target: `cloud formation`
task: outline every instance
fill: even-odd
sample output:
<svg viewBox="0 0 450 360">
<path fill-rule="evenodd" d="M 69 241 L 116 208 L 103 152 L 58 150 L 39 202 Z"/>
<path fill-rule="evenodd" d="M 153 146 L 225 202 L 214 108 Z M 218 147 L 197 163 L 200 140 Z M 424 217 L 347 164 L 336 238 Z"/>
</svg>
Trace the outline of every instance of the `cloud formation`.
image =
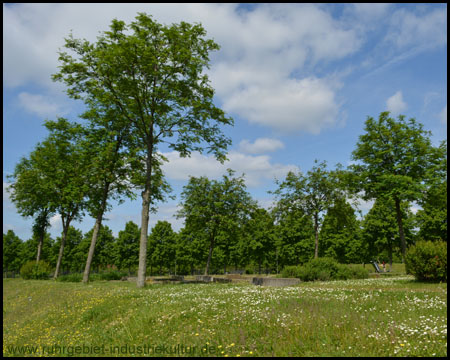
<svg viewBox="0 0 450 360">
<path fill-rule="evenodd" d="M 394 95 L 387 99 L 386 106 L 387 106 L 387 110 L 393 113 L 394 114 L 399 114 L 403 111 L 407 109 L 407 104 L 404 102 L 402 93 L 401 91 L 397 91 Z"/>
<path fill-rule="evenodd" d="M 265 181 L 272 181 L 276 178 L 282 178 L 290 171 L 298 171 L 298 167 L 294 165 L 286 165 L 272 162 L 270 157 L 266 155 L 249 155 L 241 153 L 232 150 L 227 156 L 229 160 L 222 164 L 216 160 L 213 156 L 206 156 L 196 152 L 192 153 L 190 157 L 184 158 L 180 157 L 178 152 L 173 151 L 163 154 L 169 161 L 164 164 L 162 168 L 166 176 L 172 180 L 180 180 L 187 181 L 190 176 L 198 177 L 202 176 L 217 179 L 226 173 L 226 169 L 230 168 L 236 171 L 236 175 L 239 176 L 244 173 L 247 186 L 252 187 L 258 187 Z"/>
<path fill-rule="evenodd" d="M 239 148 L 242 152 L 250 154 L 261 154 L 269 152 L 273 152 L 279 149 L 284 148 L 284 144 L 280 140 L 268 138 L 258 138 L 252 143 L 246 139 L 242 140 L 239 145 Z"/>
</svg>

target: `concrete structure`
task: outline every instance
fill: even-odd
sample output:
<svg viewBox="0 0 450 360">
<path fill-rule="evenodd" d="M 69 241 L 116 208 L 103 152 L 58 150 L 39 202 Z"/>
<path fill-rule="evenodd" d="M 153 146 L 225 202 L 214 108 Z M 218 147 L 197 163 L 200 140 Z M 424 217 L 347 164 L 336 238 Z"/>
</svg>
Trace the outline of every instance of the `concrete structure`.
<svg viewBox="0 0 450 360">
<path fill-rule="evenodd" d="M 265 277 L 257 278 L 259 277 L 254 277 L 252 281 L 253 285 L 268 286 L 288 286 L 295 285 L 299 283 L 300 283 L 300 279 L 296 278 L 273 278 Z"/>
</svg>

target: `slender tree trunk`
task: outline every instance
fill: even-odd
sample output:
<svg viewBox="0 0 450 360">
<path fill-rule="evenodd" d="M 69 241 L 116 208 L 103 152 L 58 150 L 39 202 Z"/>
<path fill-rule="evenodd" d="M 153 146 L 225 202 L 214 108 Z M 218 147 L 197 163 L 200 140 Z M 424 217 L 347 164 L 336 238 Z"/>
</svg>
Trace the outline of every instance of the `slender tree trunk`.
<svg viewBox="0 0 450 360">
<path fill-rule="evenodd" d="M 44 238 L 45 234 L 45 229 L 40 235 L 39 241 L 38 243 L 37 254 L 36 263 L 39 263 L 41 256 L 41 254 L 43 243 Z"/>
<path fill-rule="evenodd" d="M 400 201 L 397 197 L 393 200 L 395 201 L 396 217 L 399 230 L 399 234 L 401 243 L 402 261 L 403 263 L 405 259 L 406 249 L 406 242 L 404 232 L 403 223 L 400 206 Z"/>
<path fill-rule="evenodd" d="M 206 267 L 205 271 L 205 275 L 207 275 L 209 274 L 210 266 L 212 255 L 214 244 L 214 233 L 213 233 L 211 238 L 209 252 Z"/>
<path fill-rule="evenodd" d="M 145 285 L 146 271 L 147 247 L 148 233 L 149 216 L 151 186 L 152 164 L 152 155 L 153 145 L 151 141 L 148 144 L 147 152 L 146 171 L 146 182 L 144 190 L 142 194 L 142 198 L 141 227 L 140 243 L 139 256 L 139 265 L 137 277 L 137 287 L 142 289 Z"/>
<path fill-rule="evenodd" d="M 104 211 L 105 211 L 107 198 L 110 184 L 106 183 L 104 187 L 101 208 L 99 214 L 97 215 L 96 222 L 94 228 L 90 246 L 88 255 L 84 272 L 83 277 L 83 283 L 87 284 L 89 281 L 90 270 L 94 255 L 96 243 L 101 225 Z"/>
<path fill-rule="evenodd" d="M 90 270 L 92 262 L 94 255 L 96 242 L 98 237 L 100 226 L 101 228 L 102 217 L 103 213 L 102 213 L 97 216 L 97 217 L 93 232 L 93 236 L 92 237 L 88 255 L 84 272 L 83 277 L 83 283 L 87 284 L 89 281 Z"/>
<path fill-rule="evenodd" d="M 314 216 L 314 221 L 315 239 L 315 249 L 314 258 L 318 258 L 318 247 L 319 243 L 318 234 L 318 216 L 316 213 Z"/>
<path fill-rule="evenodd" d="M 65 243 L 68 230 L 71 218 L 68 218 L 65 223 L 62 215 L 63 231 L 63 233 L 61 241 L 61 245 L 59 251 L 56 267 L 54 275 L 54 280 L 58 277 L 60 270 L 62 259 Z"/>
</svg>

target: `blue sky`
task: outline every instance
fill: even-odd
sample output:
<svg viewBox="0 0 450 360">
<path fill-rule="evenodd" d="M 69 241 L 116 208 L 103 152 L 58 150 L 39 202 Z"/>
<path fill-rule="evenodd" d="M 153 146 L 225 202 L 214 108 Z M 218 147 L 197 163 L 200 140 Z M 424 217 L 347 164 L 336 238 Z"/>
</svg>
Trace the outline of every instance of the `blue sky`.
<svg viewBox="0 0 450 360">
<path fill-rule="evenodd" d="M 169 160 L 163 169 L 177 199 L 160 204 L 158 213 L 150 215 L 151 227 L 159 220 L 168 220 L 177 231 L 182 225 L 182 220 L 173 217 L 180 200 L 179 194 L 190 175 L 220 178 L 227 168 L 235 169 L 238 175 L 245 173 L 248 190 L 265 208 L 270 206 L 273 198 L 266 192 L 275 188 L 274 178 L 283 179 L 289 170 L 307 172 L 313 165 L 315 159 L 326 160 L 331 169 L 339 162 L 347 167 L 367 116 L 377 117 L 380 112 L 388 110 L 394 116 L 401 114 L 415 118 L 431 131 L 434 145 L 447 137 L 447 4 L 441 4 L 185 4 L 114 4 L 6 4 L 3 8 L 3 233 L 12 228 L 24 241 L 31 236 L 32 219 L 25 219 L 18 215 L 6 191 L 8 184 L 7 175 L 11 174 L 20 158 L 28 155 L 47 134 L 42 122 L 60 115 L 75 121 L 83 109 L 83 104 L 65 96 L 63 84 L 51 82 L 50 75 L 58 70 L 57 52 L 72 29 L 74 37 L 95 41 L 99 32 L 107 29 L 113 17 L 130 23 L 139 11 L 151 14 L 158 22 L 169 24 L 182 21 L 202 23 L 207 32 L 207 37 L 213 38 L 222 48 L 211 55 L 211 65 L 207 73 L 216 92 L 215 102 L 235 119 L 235 126 L 223 130 L 233 141 L 228 157 L 229 161 L 222 165 L 209 156 L 196 153 L 183 160 L 167 149 L 160 149 Z M 140 198 L 115 207 L 107 216 L 106 223 L 116 236 L 130 219 L 140 225 Z M 59 236 L 62 228 L 60 217 L 56 214 L 51 220 L 50 234 L 54 237 Z M 85 216 L 82 222 L 74 222 L 74 226 L 86 232 L 93 227 L 94 219 Z M 372 204 L 361 202 L 360 209 L 366 211 Z"/>
</svg>

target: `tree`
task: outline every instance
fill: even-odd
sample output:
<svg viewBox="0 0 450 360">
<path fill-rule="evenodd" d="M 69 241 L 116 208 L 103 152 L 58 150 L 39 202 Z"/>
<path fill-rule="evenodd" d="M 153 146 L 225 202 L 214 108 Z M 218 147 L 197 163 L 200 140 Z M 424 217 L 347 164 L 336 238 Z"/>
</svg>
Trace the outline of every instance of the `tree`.
<svg viewBox="0 0 450 360">
<path fill-rule="evenodd" d="M 359 262 L 362 260 L 361 253 L 361 242 L 360 225 L 356 217 L 355 211 L 349 203 L 342 197 L 335 200 L 333 205 L 328 210 L 323 221 L 320 233 L 320 239 L 322 246 L 319 252 L 320 257 L 331 257 L 335 259 L 340 263 L 346 263 Z"/>
<path fill-rule="evenodd" d="M 3 234 L 3 272 L 12 271 L 18 272 L 23 262 L 20 256 L 21 250 L 23 243 L 21 239 L 17 236 L 15 234 L 13 230 L 8 230 L 6 234 Z"/>
<path fill-rule="evenodd" d="M 314 256 L 315 240 L 314 224 L 311 216 L 305 213 L 303 209 L 299 207 L 286 208 L 285 206 L 280 207 L 279 205 L 284 205 L 279 203 L 277 207 L 273 210 L 277 220 L 275 228 L 275 242 L 276 250 L 275 259 L 277 270 L 277 274 L 284 266 L 291 265 L 300 265 L 309 261 Z"/>
<path fill-rule="evenodd" d="M 25 217 L 34 217 L 33 231 L 39 238 L 37 250 L 36 261 L 39 262 L 41 256 L 42 246 L 46 229 L 49 225 L 49 218 L 52 214 L 47 199 L 47 185 L 43 180 L 43 176 L 39 171 L 37 164 L 28 158 L 22 158 L 16 166 L 13 174 L 7 177 L 13 181 L 7 189 L 10 194 L 10 199 L 15 205 L 19 213 Z"/>
<path fill-rule="evenodd" d="M 275 252 L 275 244 L 274 221 L 272 217 L 266 209 L 258 208 L 251 213 L 248 223 L 246 224 L 243 238 L 246 243 L 249 260 L 255 261 L 258 265 L 258 273 L 261 274 L 261 270 L 262 264 L 272 258 Z"/>
<path fill-rule="evenodd" d="M 385 198 L 394 200 L 395 211 L 401 245 L 401 249 L 403 260 L 406 252 L 406 242 L 400 203 L 404 201 L 416 201 L 420 199 L 425 189 L 425 182 L 428 168 L 431 160 L 432 148 L 429 137 L 431 133 L 423 130 L 423 125 L 412 118 L 406 121 L 404 115 L 399 115 L 397 120 L 389 117 L 389 112 L 382 112 L 377 121 L 369 116 L 365 123 L 365 134 L 361 135 L 355 149 L 352 153 L 352 160 L 359 162 L 350 166 L 355 176 L 354 181 L 355 187 L 364 192 L 364 200 Z"/>
<path fill-rule="evenodd" d="M 101 114 L 97 109 L 93 109 L 84 113 L 83 117 L 91 121 L 89 129 L 86 130 L 86 134 L 81 144 L 84 152 L 84 156 L 90 159 L 89 180 L 90 187 L 87 196 L 87 208 L 91 216 L 96 219 L 93 231 L 83 276 L 83 283 L 87 283 L 89 279 L 90 270 L 94 255 L 95 248 L 101 227 L 104 213 L 110 209 L 108 201 L 112 199 L 122 202 L 123 195 L 133 199 L 135 196 L 131 189 L 133 184 L 129 181 L 130 177 L 126 175 L 130 170 L 128 166 L 128 161 L 133 157 L 128 151 L 124 151 L 128 129 L 128 125 L 116 120 L 115 112 L 110 110 L 106 113 Z M 136 165 L 143 164 L 138 162 L 134 166 L 133 171 L 137 173 L 143 170 Z"/>
<path fill-rule="evenodd" d="M 314 225 L 315 243 L 314 257 L 317 258 L 319 253 L 319 230 L 324 211 L 328 209 L 333 203 L 334 199 L 340 194 L 337 184 L 338 180 L 334 173 L 326 170 L 326 162 L 325 161 L 315 166 L 304 175 L 300 173 L 296 174 L 291 171 L 287 174 L 285 181 L 280 183 L 277 181 L 279 188 L 273 192 L 279 199 L 277 207 L 282 211 L 288 211 L 294 208 L 301 208 L 307 214 L 312 217 Z M 314 164 L 318 164 L 317 159 Z"/>
<path fill-rule="evenodd" d="M 185 218 L 185 226 L 186 230 L 193 234 L 198 234 L 199 238 L 204 238 L 208 243 L 209 250 L 205 270 L 205 275 L 209 274 L 214 246 L 221 245 L 223 249 L 225 258 L 231 243 L 236 242 L 237 233 L 250 213 L 251 209 L 255 207 L 255 203 L 247 192 L 243 177 L 233 178 L 234 172 L 229 169 L 228 175 L 224 175 L 222 181 L 210 180 L 206 177 L 191 177 L 188 184 L 184 187 L 181 196 L 183 200 L 182 207 L 177 216 Z M 226 258 L 224 261 L 226 266 Z M 221 240 L 219 244 L 216 243 Z"/>
<path fill-rule="evenodd" d="M 80 246 L 83 241 L 83 235 L 82 231 L 72 226 L 69 226 L 64 241 L 65 242 L 64 249 L 65 255 L 62 259 L 61 264 L 61 270 L 65 272 L 76 272 L 78 273 L 82 271 L 84 263 L 86 256 L 86 251 L 81 251 Z M 62 237 L 58 237 L 56 240 L 56 245 L 60 245 L 62 241 Z"/>
<path fill-rule="evenodd" d="M 377 199 L 371 209 L 365 216 L 362 223 L 362 234 L 364 251 L 363 249 L 362 253 L 364 257 L 363 261 L 368 262 L 374 259 L 385 258 L 392 267 L 393 257 L 401 254 L 401 246 L 395 212 L 395 205 L 393 199 Z M 412 226 L 412 217 L 406 201 L 401 204 L 402 219 L 404 219 L 406 240 L 410 245 L 413 241 Z"/>
<path fill-rule="evenodd" d="M 151 257 L 151 261 L 152 265 L 159 267 L 159 273 L 162 274 L 162 267 L 166 267 L 170 272 L 172 268 L 175 274 L 176 270 L 176 233 L 172 229 L 172 227 L 170 223 L 166 221 L 158 221 L 152 230 L 151 234 L 149 236 L 149 242 L 154 243 L 153 251 Z"/>
<path fill-rule="evenodd" d="M 90 264 L 92 268 L 97 268 L 98 271 L 102 267 L 106 267 L 114 264 L 114 255 L 115 239 L 112 233 L 112 230 L 106 226 L 102 224 L 98 230 L 98 234 L 96 238 L 95 251 Z M 81 258 L 85 259 L 92 245 L 93 234 L 95 230 L 95 226 L 91 230 L 84 235 L 83 239 L 77 248 L 77 252 Z"/>
<path fill-rule="evenodd" d="M 87 168 L 88 170 L 89 160 L 83 154 L 79 145 L 79 141 L 83 134 L 83 127 L 78 124 L 70 122 L 62 117 L 55 121 L 46 121 L 45 125 L 50 132 L 48 136 L 37 148 L 31 155 L 32 160 L 37 166 L 42 180 L 46 185 L 46 198 L 48 202 L 48 207 L 53 211 L 61 215 L 63 230 L 54 278 L 58 277 L 61 265 L 67 233 L 73 220 L 79 220 L 84 214 L 84 210 L 86 206 L 85 198 L 89 188 Z"/>
<path fill-rule="evenodd" d="M 119 232 L 118 237 L 116 243 L 115 256 L 116 254 L 116 264 L 119 269 L 128 269 L 130 274 L 132 269 L 138 264 L 139 244 L 140 230 L 138 226 L 134 222 L 130 221 L 125 224 L 125 229 Z"/>
<path fill-rule="evenodd" d="M 159 143 L 165 142 L 182 156 L 188 156 L 194 151 L 213 153 L 219 161 L 225 160 L 225 151 L 231 141 L 223 135 L 220 129 L 220 124 L 233 124 L 232 119 L 225 116 L 224 112 L 213 105 L 214 90 L 209 86 L 207 74 L 202 73 L 209 62 L 209 52 L 220 48 L 213 40 L 203 38 L 207 34 L 200 24 L 193 25 L 183 22 L 169 26 L 159 24 L 146 14 L 140 12 L 134 21 L 128 27 L 123 21 L 113 20 L 109 30 L 103 33 L 95 44 L 75 39 L 71 36 L 66 39 L 65 47 L 77 54 L 78 60 L 64 52 L 60 52 L 59 60 L 63 63 L 58 74 L 53 75 L 53 79 L 65 82 L 69 87 L 67 94 L 73 98 L 83 98 L 89 107 L 106 109 L 112 107 L 129 122 L 131 135 L 136 139 L 137 148 L 145 155 L 145 183 L 143 187 L 142 198 L 141 227 L 139 265 L 137 285 L 142 288 L 145 284 L 148 227 L 150 206 L 152 199 L 152 171 Z"/>
<path fill-rule="evenodd" d="M 427 188 L 419 202 L 422 208 L 417 212 L 416 216 L 417 224 L 420 229 L 418 233 L 419 238 L 432 241 L 441 240 L 447 241 L 447 142 L 443 141 L 438 147 L 433 149 L 433 154 L 431 158 L 431 166 L 429 167 L 426 184 Z"/>
</svg>

